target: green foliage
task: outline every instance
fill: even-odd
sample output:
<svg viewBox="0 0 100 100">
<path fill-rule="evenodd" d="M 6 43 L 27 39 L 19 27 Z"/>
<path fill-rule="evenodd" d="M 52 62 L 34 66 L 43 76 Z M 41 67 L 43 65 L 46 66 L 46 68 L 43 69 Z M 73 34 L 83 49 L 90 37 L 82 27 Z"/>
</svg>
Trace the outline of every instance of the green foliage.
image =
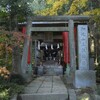
<svg viewBox="0 0 100 100">
<path fill-rule="evenodd" d="M 3 83 L 5 84 L 0 84 L 0 100 L 8 100 L 14 96 L 16 94 L 22 93 L 24 90 L 24 85 L 19 85 L 15 83 L 11 83 L 7 82 L 9 83 L 7 84 Z"/>
<path fill-rule="evenodd" d="M 1 0 L 0 3 L 0 25 L 4 25 L 5 26 L 11 31 L 11 30 L 15 30 L 16 26 L 17 28 L 17 24 L 20 20 L 20 22 L 25 21 L 27 16 L 30 15 L 32 15 L 32 12 L 30 8 L 30 2 L 33 0 Z"/>
<path fill-rule="evenodd" d="M 13 77 L 11 76 L 10 78 L 12 79 L 5 79 L 4 77 L 0 76 L 0 100 L 8 100 L 16 94 L 22 93 L 24 89 L 24 85 L 23 84 L 25 84 L 25 82 L 23 78 L 19 75 L 13 75 Z M 22 85 L 21 85 L 21 84 L 22 84 Z"/>
<path fill-rule="evenodd" d="M 3 78 L 4 77 L 0 76 L 0 84 L 7 84 L 8 82 L 8 80 Z M 1 85 L 0 90 L 2 87 Z"/>
<path fill-rule="evenodd" d="M 13 83 L 12 82 L 9 86 L 10 88 L 9 89 L 9 93 L 10 97 L 12 97 L 16 94 L 22 93 L 24 90 L 24 85 L 20 85 Z"/>
<path fill-rule="evenodd" d="M 100 78 L 100 66 L 99 68 L 100 64 L 99 66 L 96 66 L 96 76 L 99 78 Z M 99 79 L 99 80 L 100 80 L 100 79 Z"/>
<path fill-rule="evenodd" d="M 9 100 L 10 98 L 9 94 L 9 90 L 5 89 L 1 91 L 0 92 L 0 100 Z"/>
<path fill-rule="evenodd" d="M 10 68 L 7 69 L 11 69 L 12 65 L 12 60 L 13 62 L 12 58 L 13 60 L 12 55 L 12 53 L 14 49 L 13 50 L 14 46 L 18 46 L 18 47 L 20 51 L 21 52 L 18 51 L 20 55 L 22 53 L 24 38 L 22 37 L 24 37 L 21 32 L 11 32 L 7 31 L 2 27 L 0 27 L 0 33 L 1 31 L 0 38 L 0 66 L 5 66 Z"/>
<path fill-rule="evenodd" d="M 42 9 L 38 9 L 33 12 L 39 15 L 43 15 L 45 16 L 48 15 L 52 15 L 50 16 L 55 15 L 64 14 L 64 8 L 67 6 L 64 6 L 68 4 L 68 0 L 46 0 L 44 5 L 44 9 L 42 6 Z M 39 8 L 39 4 L 38 2 L 38 6 Z M 41 2 L 43 2 L 42 0 Z"/>
<path fill-rule="evenodd" d="M 33 0 L 1 0 L 0 4 L 1 6 L 1 11 L 4 12 L 9 13 L 7 14 L 11 15 L 11 17 L 15 16 L 18 15 L 25 15 L 30 13 L 30 9 L 28 3 L 29 3 Z M 3 10 L 4 9 L 6 10 Z M 13 16 L 12 16 L 12 15 L 13 15 Z"/>
<path fill-rule="evenodd" d="M 35 3 L 32 5 L 35 5 L 36 3 L 37 7 L 35 8 L 38 8 L 34 10 L 35 13 L 39 15 L 45 15 L 43 16 L 50 15 L 82 15 L 87 13 L 87 12 L 91 13 L 91 11 L 96 12 L 92 10 L 99 9 L 100 7 L 100 0 L 95 0 L 97 1 L 93 0 L 47 0 L 41 1 L 41 3 L 39 1 L 39 0 L 37 1 L 32 1 Z M 44 6 L 43 4 L 44 7 L 41 8 L 40 4 L 44 2 Z M 97 12 L 97 13 L 100 12 L 100 10 L 98 11 Z"/>
<path fill-rule="evenodd" d="M 24 79 L 21 75 L 17 74 L 11 74 L 10 78 L 10 82 L 15 83 L 17 83 L 19 85 L 24 85 L 25 84 L 25 80 Z"/>
</svg>

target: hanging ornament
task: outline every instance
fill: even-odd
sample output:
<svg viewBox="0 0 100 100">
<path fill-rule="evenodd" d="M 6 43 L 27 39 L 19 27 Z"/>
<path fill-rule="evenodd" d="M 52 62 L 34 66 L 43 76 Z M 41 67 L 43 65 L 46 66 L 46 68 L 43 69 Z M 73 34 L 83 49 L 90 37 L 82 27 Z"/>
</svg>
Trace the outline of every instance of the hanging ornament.
<svg viewBox="0 0 100 100">
<path fill-rule="evenodd" d="M 45 45 L 46 51 L 48 49 L 47 44 Z"/>
<path fill-rule="evenodd" d="M 51 44 L 51 48 L 53 51 L 53 44 Z"/>
<path fill-rule="evenodd" d="M 61 48 L 60 47 L 58 43 L 57 45 L 57 49 Z"/>
<path fill-rule="evenodd" d="M 38 41 L 38 50 L 40 50 L 40 41 Z"/>
</svg>

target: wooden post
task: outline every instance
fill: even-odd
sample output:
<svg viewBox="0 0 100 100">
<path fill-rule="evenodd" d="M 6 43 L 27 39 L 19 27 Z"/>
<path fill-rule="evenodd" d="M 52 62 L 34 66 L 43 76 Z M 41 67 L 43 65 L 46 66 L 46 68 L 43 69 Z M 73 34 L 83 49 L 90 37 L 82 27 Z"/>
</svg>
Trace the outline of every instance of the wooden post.
<svg viewBox="0 0 100 100">
<path fill-rule="evenodd" d="M 74 34 L 74 24 L 73 20 L 69 20 L 69 41 L 70 55 L 70 61 L 71 71 L 75 71 L 76 69 L 76 56 L 75 47 Z"/>
</svg>

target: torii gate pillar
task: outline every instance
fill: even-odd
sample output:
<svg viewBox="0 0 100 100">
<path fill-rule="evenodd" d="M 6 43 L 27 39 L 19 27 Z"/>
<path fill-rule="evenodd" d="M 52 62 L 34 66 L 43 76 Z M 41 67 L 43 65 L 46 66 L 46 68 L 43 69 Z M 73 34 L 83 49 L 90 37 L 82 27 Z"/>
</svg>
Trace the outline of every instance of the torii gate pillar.
<svg viewBox="0 0 100 100">
<path fill-rule="evenodd" d="M 75 47 L 74 34 L 74 21 L 70 19 L 68 22 L 68 26 L 69 30 L 68 29 L 69 33 L 69 36 L 68 34 L 69 38 L 69 43 L 70 57 L 70 75 L 66 75 L 69 76 L 67 78 L 69 82 L 69 83 L 73 83 L 74 85 L 74 81 L 75 77 L 74 74 L 76 70 L 76 54 Z"/>
<path fill-rule="evenodd" d="M 31 39 L 30 41 L 31 32 L 32 22 L 30 17 L 28 17 L 27 20 L 26 35 L 24 45 L 23 54 L 21 64 L 21 74 L 23 77 L 27 82 L 31 81 L 32 76 L 32 72 L 31 59 L 31 54 L 30 57 L 30 64 L 26 61 L 28 61 L 28 56 L 29 52 L 28 54 L 29 50 L 32 50 L 31 49 Z M 29 48 L 30 48 L 30 49 L 29 49 Z M 30 52 L 31 52 L 31 51 L 30 51 Z"/>
</svg>

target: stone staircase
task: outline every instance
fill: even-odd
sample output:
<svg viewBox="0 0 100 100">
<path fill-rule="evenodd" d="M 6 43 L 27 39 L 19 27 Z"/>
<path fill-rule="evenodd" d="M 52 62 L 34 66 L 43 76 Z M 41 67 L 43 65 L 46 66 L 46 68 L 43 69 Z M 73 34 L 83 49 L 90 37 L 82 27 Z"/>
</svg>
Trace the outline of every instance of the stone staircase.
<svg viewBox="0 0 100 100">
<path fill-rule="evenodd" d="M 63 67 L 60 65 L 55 61 L 51 60 L 52 61 L 47 61 L 42 65 L 44 66 L 38 66 L 38 75 L 45 75 L 49 76 L 56 75 L 62 75 L 63 73 Z"/>
<path fill-rule="evenodd" d="M 60 78 L 60 76 L 41 76 L 43 77 L 39 77 L 28 85 L 25 89 L 25 90 L 24 94 L 22 94 L 18 97 L 21 98 L 21 100 L 68 100 L 68 93 L 67 89 L 64 84 Z"/>
<path fill-rule="evenodd" d="M 43 94 L 39 93 L 40 94 L 27 94 L 21 95 L 22 100 L 68 100 L 68 96 L 67 98 L 66 94 L 61 94 L 59 93 L 60 94 L 56 93 L 58 94 L 54 93 L 56 94 L 52 93 L 54 94 L 49 93 L 51 94 L 47 93 Z"/>
</svg>

